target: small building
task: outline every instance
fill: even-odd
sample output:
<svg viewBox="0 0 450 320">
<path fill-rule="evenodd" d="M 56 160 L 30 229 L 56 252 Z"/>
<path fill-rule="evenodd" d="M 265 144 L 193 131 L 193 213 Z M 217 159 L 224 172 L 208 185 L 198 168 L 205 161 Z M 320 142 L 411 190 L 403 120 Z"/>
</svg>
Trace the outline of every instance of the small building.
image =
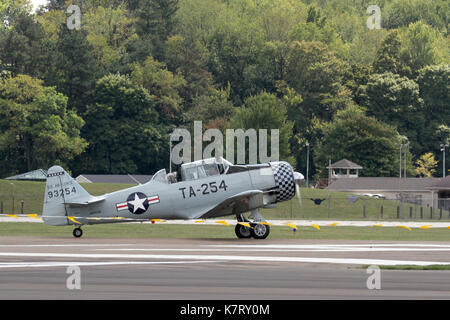
<svg viewBox="0 0 450 320">
<path fill-rule="evenodd" d="M 79 183 L 112 183 L 135 184 L 143 184 L 151 180 L 152 175 L 129 175 L 131 174 L 123 175 L 118 175 L 96 174 L 82 174 L 77 176 L 75 180 Z"/>
<path fill-rule="evenodd" d="M 358 178 L 359 174 L 359 169 L 360 171 L 363 167 L 346 159 L 342 159 L 342 160 L 336 162 L 328 166 L 327 168 L 329 171 L 329 175 L 328 175 L 330 184 L 334 180 L 338 179 L 343 178 Z"/>
<path fill-rule="evenodd" d="M 412 203 L 424 206 L 430 206 L 434 204 L 433 191 L 429 189 L 441 179 L 437 178 L 407 178 L 385 177 L 360 177 L 356 178 L 344 178 L 336 179 L 328 186 L 327 190 L 346 192 L 364 195 L 379 195 L 386 199 L 393 200 L 401 200 L 404 202 Z"/>
<path fill-rule="evenodd" d="M 435 199 L 435 205 L 438 209 L 442 208 L 444 210 L 449 210 L 450 212 L 450 176 L 441 179 L 435 183 L 430 186 L 429 188 L 433 194 L 433 199 Z"/>
<path fill-rule="evenodd" d="M 5 178 L 7 180 L 14 180 L 33 181 L 46 181 L 47 176 L 47 172 L 42 169 L 38 169 L 36 170 L 24 173 L 9 177 Z"/>
</svg>

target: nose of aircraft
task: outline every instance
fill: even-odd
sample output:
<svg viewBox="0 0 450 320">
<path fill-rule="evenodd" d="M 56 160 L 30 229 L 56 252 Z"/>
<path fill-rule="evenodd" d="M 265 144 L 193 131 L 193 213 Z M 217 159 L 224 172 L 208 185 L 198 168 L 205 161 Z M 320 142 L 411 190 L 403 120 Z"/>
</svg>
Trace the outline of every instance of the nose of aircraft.
<svg viewBox="0 0 450 320">
<path fill-rule="evenodd" d="M 275 182 L 278 188 L 277 198 L 276 200 L 277 202 L 289 200 L 294 197 L 295 193 L 299 198 L 299 202 L 301 202 L 300 195 L 300 184 L 304 179 L 304 175 L 298 172 L 294 172 L 292 166 L 286 162 L 283 161 L 279 162 L 271 162 L 270 164 L 272 168 L 274 176 Z"/>
<path fill-rule="evenodd" d="M 276 201 L 277 202 L 285 201 L 291 199 L 295 194 L 295 183 L 294 172 L 291 165 L 289 163 L 282 161 L 278 162 L 271 162 L 270 164 L 272 168 L 276 185 L 278 189 Z"/>
</svg>

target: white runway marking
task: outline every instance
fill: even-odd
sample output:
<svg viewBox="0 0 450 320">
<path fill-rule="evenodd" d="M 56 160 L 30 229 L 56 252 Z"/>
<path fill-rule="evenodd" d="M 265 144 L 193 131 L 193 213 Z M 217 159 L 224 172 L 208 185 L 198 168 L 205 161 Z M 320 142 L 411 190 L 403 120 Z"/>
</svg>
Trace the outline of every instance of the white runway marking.
<svg viewBox="0 0 450 320">
<path fill-rule="evenodd" d="M 424 266 L 433 264 L 450 265 L 450 261 L 429 261 L 430 259 L 421 259 L 416 256 L 416 260 L 392 259 L 377 258 L 375 259 L 355 256 L 342 258 L 336 257 L 310 257 L 292 256 L 296 252 L 320 253 L 327 252 L 334 253 L 345 252 L 359 254 L 377 252 L 440 252 L 444 253 L 450 251 L 450 244 L 397 243 L 355 244 L 307 244 L 303 245 L 295 244 L 217 244 L 201 245 L 194 248 L 177 248 L 172 245 L 168 248 L 151 246 L 147 247 L 137 247 L 133 244 L 26 244 L 0 245 L 0 248 L 33 248 L 37 247 L 48 248 L 75 248 L 76 252 L 72 253 L 62 252 L 0 252 L 0 257 L 38 258 L 49 259 L 55 258 L 62 259 L 66 258 L 73 261 L 57 261 L 0 262 L 0 268 L 22 268 L 68 266 L 73 264 L 85 266 L 96 266 L 134 264 L 177 264 L 238 261 L 253 262 L 276 262 L 345 264 L 354 265 L 420 265 Z M 292 252 L 290 256 L 272 256 L 271 252 Z M 75 262 L 71 259 L 96 259 L 100 261 Z M 118 258 L 123 261 L 104 261 Z M 117 251 L 113 253 L 105 253 L 105 251 Z M 77 250 L 78 247 L 86 252 Z M 172 260 L 163 262 L 158 260 Z M 221 254 L 227 252 L 226 256 Z"/>
<path fill-rule="evenodd" d="M 124 265 L 137 265 L 166 264 L 189 264 L 206 263 L 210 263 L 214 261 L 120 261 L 118 262 L 20 262 L 4 263 L 0 263 L 0 269 L 9 268 L 22 268 L 45 267 L 52 267 L 85 266 L 101 266 Z"/>
<path fill-rule="evenodd" d="M 243 252 L 314 252 L 392 252 L 399 251 L 397 252 L 412 251 L 424 251 L 428 252 L 433 251 L 450 251 L 450 248 L 392 248 L 370 247 L 366 248 L 354 247 L 356 248 L 348 247 L 320 247 L 316 248 L 310 247 L 311 248 L 305 247 L 301 249 L 288 249 L 256 248 L 248 247 L 242 248 L 238 247 L 234 248 L 220 248 L 221 252 L 227 251 L 236 252 L 236 251 Z M 137 251 L 174 252 L 217 252 L 217 249 L 206 249 L 200 248 L 190 249 L 182 248 L 184 249 L 168 248 L 129 248 L 125 249 L 111 248 L 106 249 L 90 249 L 94 251 Z"/>
<path fill-rule="evenodd" d="M 433 244 L 411 243 L 381 243 L 373 244 L 367 243 L 369 244 L 304 244 L 306 245 L 300 244 L 248 244 L 250 245 L 242 244 L 218 244 L 208 245 L 208 247 L 223 248 L 284 248 L 307 249 L 312 249 L 335 248 L 350 248 L 354 247 L 356 248 L 361 247 L 359 248 L 386 247 L 386 248 L 393 247 L 400 247 L 404 248 L 409 247 L 437 248 L 450 248 L 450 244 Z"/>
<path fill-rule="evenodd" d="M 397 251 L 401 252 L 406 251 L 450 251 L 450 245 L 432 244 L 433 245 L 425 244 L 348 244 L 326 245 L 294 245 L 285 244 L 281 245 L 210 245 L 209 247 L 219 248 L 223 250 L 228 250 L 232 249 L 242 251 L 272 251 L 303 252 L 393 252 Z"/>
<path fill-rule="evenodd" d="M 5 247 L 5 248 L 12 247 L 89 247 L 116 246 L 129 246 L 134 244 L 20 244 L 6 245 L 0 244 L 0 248 Z"/>
<path fill-rule="evenodd" d="M 17 257 L 35 257 L 58 258 L 77 258 L 110 259 L 168 259 L 187 260 L 218 261 L 223 261 L 276 262 L 320 263 L 348 264 L 365 265 L 419 265 L 423 266 L 439 264 L 440 265 L 450 265 L 450 262 L 430 261 L 395 260 L 373 259 L 343 258 L 324 258 L 302 257 L 265 256 L 208 255 L 179 255 L 149 254 L 87 254 L 47 253 L 33 253 L 11 252 L 1 252 L 0 256 Z"/>
</svg>

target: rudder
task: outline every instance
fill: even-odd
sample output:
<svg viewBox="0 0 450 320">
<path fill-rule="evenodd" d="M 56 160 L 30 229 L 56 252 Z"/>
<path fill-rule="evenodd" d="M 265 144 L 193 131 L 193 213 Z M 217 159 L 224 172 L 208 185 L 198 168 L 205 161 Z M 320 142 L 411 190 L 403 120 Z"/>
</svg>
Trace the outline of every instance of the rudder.
<svg viewBox="0 0 450 320">
<path fill-rule="evenodd" d="M 69 202 L 75 199 L 86 198 L 90 198 L 91 196 L 86 190 L 79 185 L 77 181 L 70 176 L 61 166 L 52 166 L 47 173 L 47 180 L 46 184 L 42 217 L 45 223 L 52 225 L 64 225 L 68 224 L 66 202 Z"/>
</svg>

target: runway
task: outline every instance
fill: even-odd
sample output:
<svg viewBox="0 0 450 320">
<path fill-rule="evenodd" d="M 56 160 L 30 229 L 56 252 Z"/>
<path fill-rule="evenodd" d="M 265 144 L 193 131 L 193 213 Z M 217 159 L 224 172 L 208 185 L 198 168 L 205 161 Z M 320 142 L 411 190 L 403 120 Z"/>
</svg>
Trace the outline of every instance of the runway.
<svg viewBox="0 0 450 320">
<path fill-rule="evenodd" d="M 0 299 L 128 299 L 209 300 L 214 299 L 249 300 L 330 299 L 450 299 L 450 271 L 422 271 L 376 270 L 373 266 L 386 265 L 450 265 L 450 243 L 407 243 L 370 241 L 288 240 L 186 239 L 58 239 L 24 237 L 0 237 Z M 370 289 L 371 277 L 377 273 L 380 289 Z M 368 274 L 367 265 L 372 267 Z"/>
</svg>

